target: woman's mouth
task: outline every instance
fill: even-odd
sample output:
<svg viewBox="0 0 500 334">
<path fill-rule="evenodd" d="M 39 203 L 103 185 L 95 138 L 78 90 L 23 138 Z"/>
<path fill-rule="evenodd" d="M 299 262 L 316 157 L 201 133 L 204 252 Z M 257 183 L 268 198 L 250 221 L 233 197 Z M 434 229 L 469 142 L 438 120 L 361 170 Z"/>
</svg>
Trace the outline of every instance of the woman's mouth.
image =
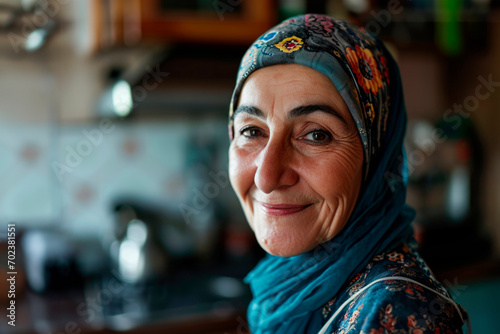
<svg viewBox="0 0 500 334">
<path fill-rule="evenodd" d="M 282 204 L 274 204 L 262 203 L 263 202 L 260 203 L 265 213 L 269 215 L 276 216 L 284 216 L 296 213 L 301 211 L 305 209 L 311 205 L 311 204 L 304 205 Z"/>
</svg>

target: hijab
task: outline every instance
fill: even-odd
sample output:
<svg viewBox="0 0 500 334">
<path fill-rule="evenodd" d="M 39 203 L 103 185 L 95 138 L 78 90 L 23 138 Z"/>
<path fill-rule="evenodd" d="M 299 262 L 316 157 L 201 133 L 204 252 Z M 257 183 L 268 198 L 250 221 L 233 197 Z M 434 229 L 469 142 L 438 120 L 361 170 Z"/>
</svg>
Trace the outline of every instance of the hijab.
<svg viewBox="0 0 500 334">
<path fill-rule="evenodd" d="M 291 257 L 281 257 L 268 254 L 245 278 L 254 295 L 248 309 L 248 320 L 252 333 L 292 333 L 319 332 L 322 324 L 321 309 L 330 300 L 376 255 L 414 237 L 410 223 L 414 220 L 414 211 L 406 205 L 407 165 L 403 145 L 407 119 L 400 76 L 396 62 L 379 39 L 345 21 L 323 15 L 307 14 L 288 19 L 265 33 L 252 44 L 242 59 L 230 108 L 229 132 L 232 140 L 234 131 L 232 117 L 246 78 L 258 69 L 268 66 L 290 63 L 303 65 L 316 70 L 330 78 L 346 103 L 357 126 L 364 150 L 364 164 L 363 183 L 354 209 L 343 230 L 332 239 L 303 254 Z"/>
</svg>

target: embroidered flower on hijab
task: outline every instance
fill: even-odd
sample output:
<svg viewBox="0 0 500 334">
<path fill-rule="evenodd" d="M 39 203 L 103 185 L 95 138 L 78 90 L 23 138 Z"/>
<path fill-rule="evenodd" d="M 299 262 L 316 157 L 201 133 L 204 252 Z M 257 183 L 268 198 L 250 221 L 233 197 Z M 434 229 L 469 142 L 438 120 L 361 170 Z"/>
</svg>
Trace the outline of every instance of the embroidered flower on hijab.
<svg viewBox="0 0 500 334">
<path fill-rule="evenodd" d="M 370 121 L 372 124 L 374 121 L 375 115 L 375 111 L 372 103 L 366 103 L 365 108 L 365 114 L 366 116 Z"/>
<path fill-rule="evenodd" d="M 369 49 L 364 49 L 356 45 L 354 50 L 349 47 L 346 50 L 346 57 L 352 70 L 356 75 L 358 83 L 363 89 L 365 93 L 371 92 L 376 95 L 379 89 L 382 88 L 382 77 L 372 53 Z"/>
<path fill-rule="evenodd" d="M 270 32 L 264 35 L 261 39 L 266 42 L 270 40 L 275 37 L 277 33 L 276 31 L 271 31 L 273 32 Z"/>
<path fill-rule="evenodd" d="M 302 47 L 303 43 L 302 39 L 298 37 L 294 36 L 283 39 L 281 42 L 280 42 L 274 45 L 282 51 L 288 53 L 290 53 L 298 50 Z"/>
<path fill-rule="evenodd" d="M 326 17 L 321 15 L 311 14 L 305 14 L 305 25 L 311 29 L 315 33 L 323 35 L 325 37 L 331 37 L 332 35 L 334 25 L 333 21 Z"/>
</svg>

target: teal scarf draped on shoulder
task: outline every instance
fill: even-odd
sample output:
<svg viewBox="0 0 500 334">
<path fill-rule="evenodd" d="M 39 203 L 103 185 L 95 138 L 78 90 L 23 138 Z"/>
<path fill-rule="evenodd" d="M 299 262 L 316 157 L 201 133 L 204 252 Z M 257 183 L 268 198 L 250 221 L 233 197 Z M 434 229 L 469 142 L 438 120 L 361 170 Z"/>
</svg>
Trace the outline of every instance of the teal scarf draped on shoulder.
<svg viewBox="0 0 500 334">
<path fill-rule="evenodd" d="M 355 208 L 343 230 L 331 240 L 306 253 L 292 257 L 266 256 L 244 280 L 252 287 L 253 299 L 248 309 L 248 320 L 252 333 L 317 333 L 321 327 L 320 309 L 330 300 L 376 255 L 414 237 L 410 223 L 414 220 L 414 211 L 405 204 L 407 181 L 407 167 L 403 144 L 407 119 L 399 70 L 392 56 L 377 38 L 345 21 L 322 15 L 309 14 L 288 19 L 264 34 L 249 48 L 242 60 L 231 104 L 229 130 L 232 139 L 232 116 L 244 82 L 249 75 L 260 68 L 277 64 L 292 63 L 304 65 L 319 71 L 331 79 L 345 101 L 356 124 L 364 147 L 364 177 L 362 187 Z"/>
</svg>

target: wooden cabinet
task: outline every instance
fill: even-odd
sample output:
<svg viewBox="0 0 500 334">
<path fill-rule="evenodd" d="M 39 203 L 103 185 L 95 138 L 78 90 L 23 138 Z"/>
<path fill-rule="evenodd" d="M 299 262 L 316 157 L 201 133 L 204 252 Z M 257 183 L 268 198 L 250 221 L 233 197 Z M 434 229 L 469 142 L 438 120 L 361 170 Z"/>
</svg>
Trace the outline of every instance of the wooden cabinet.
<svg viewBox="0 0 500 334">
<path fill-rule="evenodd" d="M 149 40 L 165 42 L 175 42 L 233 44 L 249 44 L 277 22 L 277 5 L 275 1 L 263 0 L 215 0 L 193 1 L 157 0 L 112 0 L 106 1 L 94 0 L 92 4 L 92 15 L 96 18 L 93 31 L 95 44 L 94 48 L 101 49 L 118 45 L 132 45 L 140 41 Z"/>
</svg>

